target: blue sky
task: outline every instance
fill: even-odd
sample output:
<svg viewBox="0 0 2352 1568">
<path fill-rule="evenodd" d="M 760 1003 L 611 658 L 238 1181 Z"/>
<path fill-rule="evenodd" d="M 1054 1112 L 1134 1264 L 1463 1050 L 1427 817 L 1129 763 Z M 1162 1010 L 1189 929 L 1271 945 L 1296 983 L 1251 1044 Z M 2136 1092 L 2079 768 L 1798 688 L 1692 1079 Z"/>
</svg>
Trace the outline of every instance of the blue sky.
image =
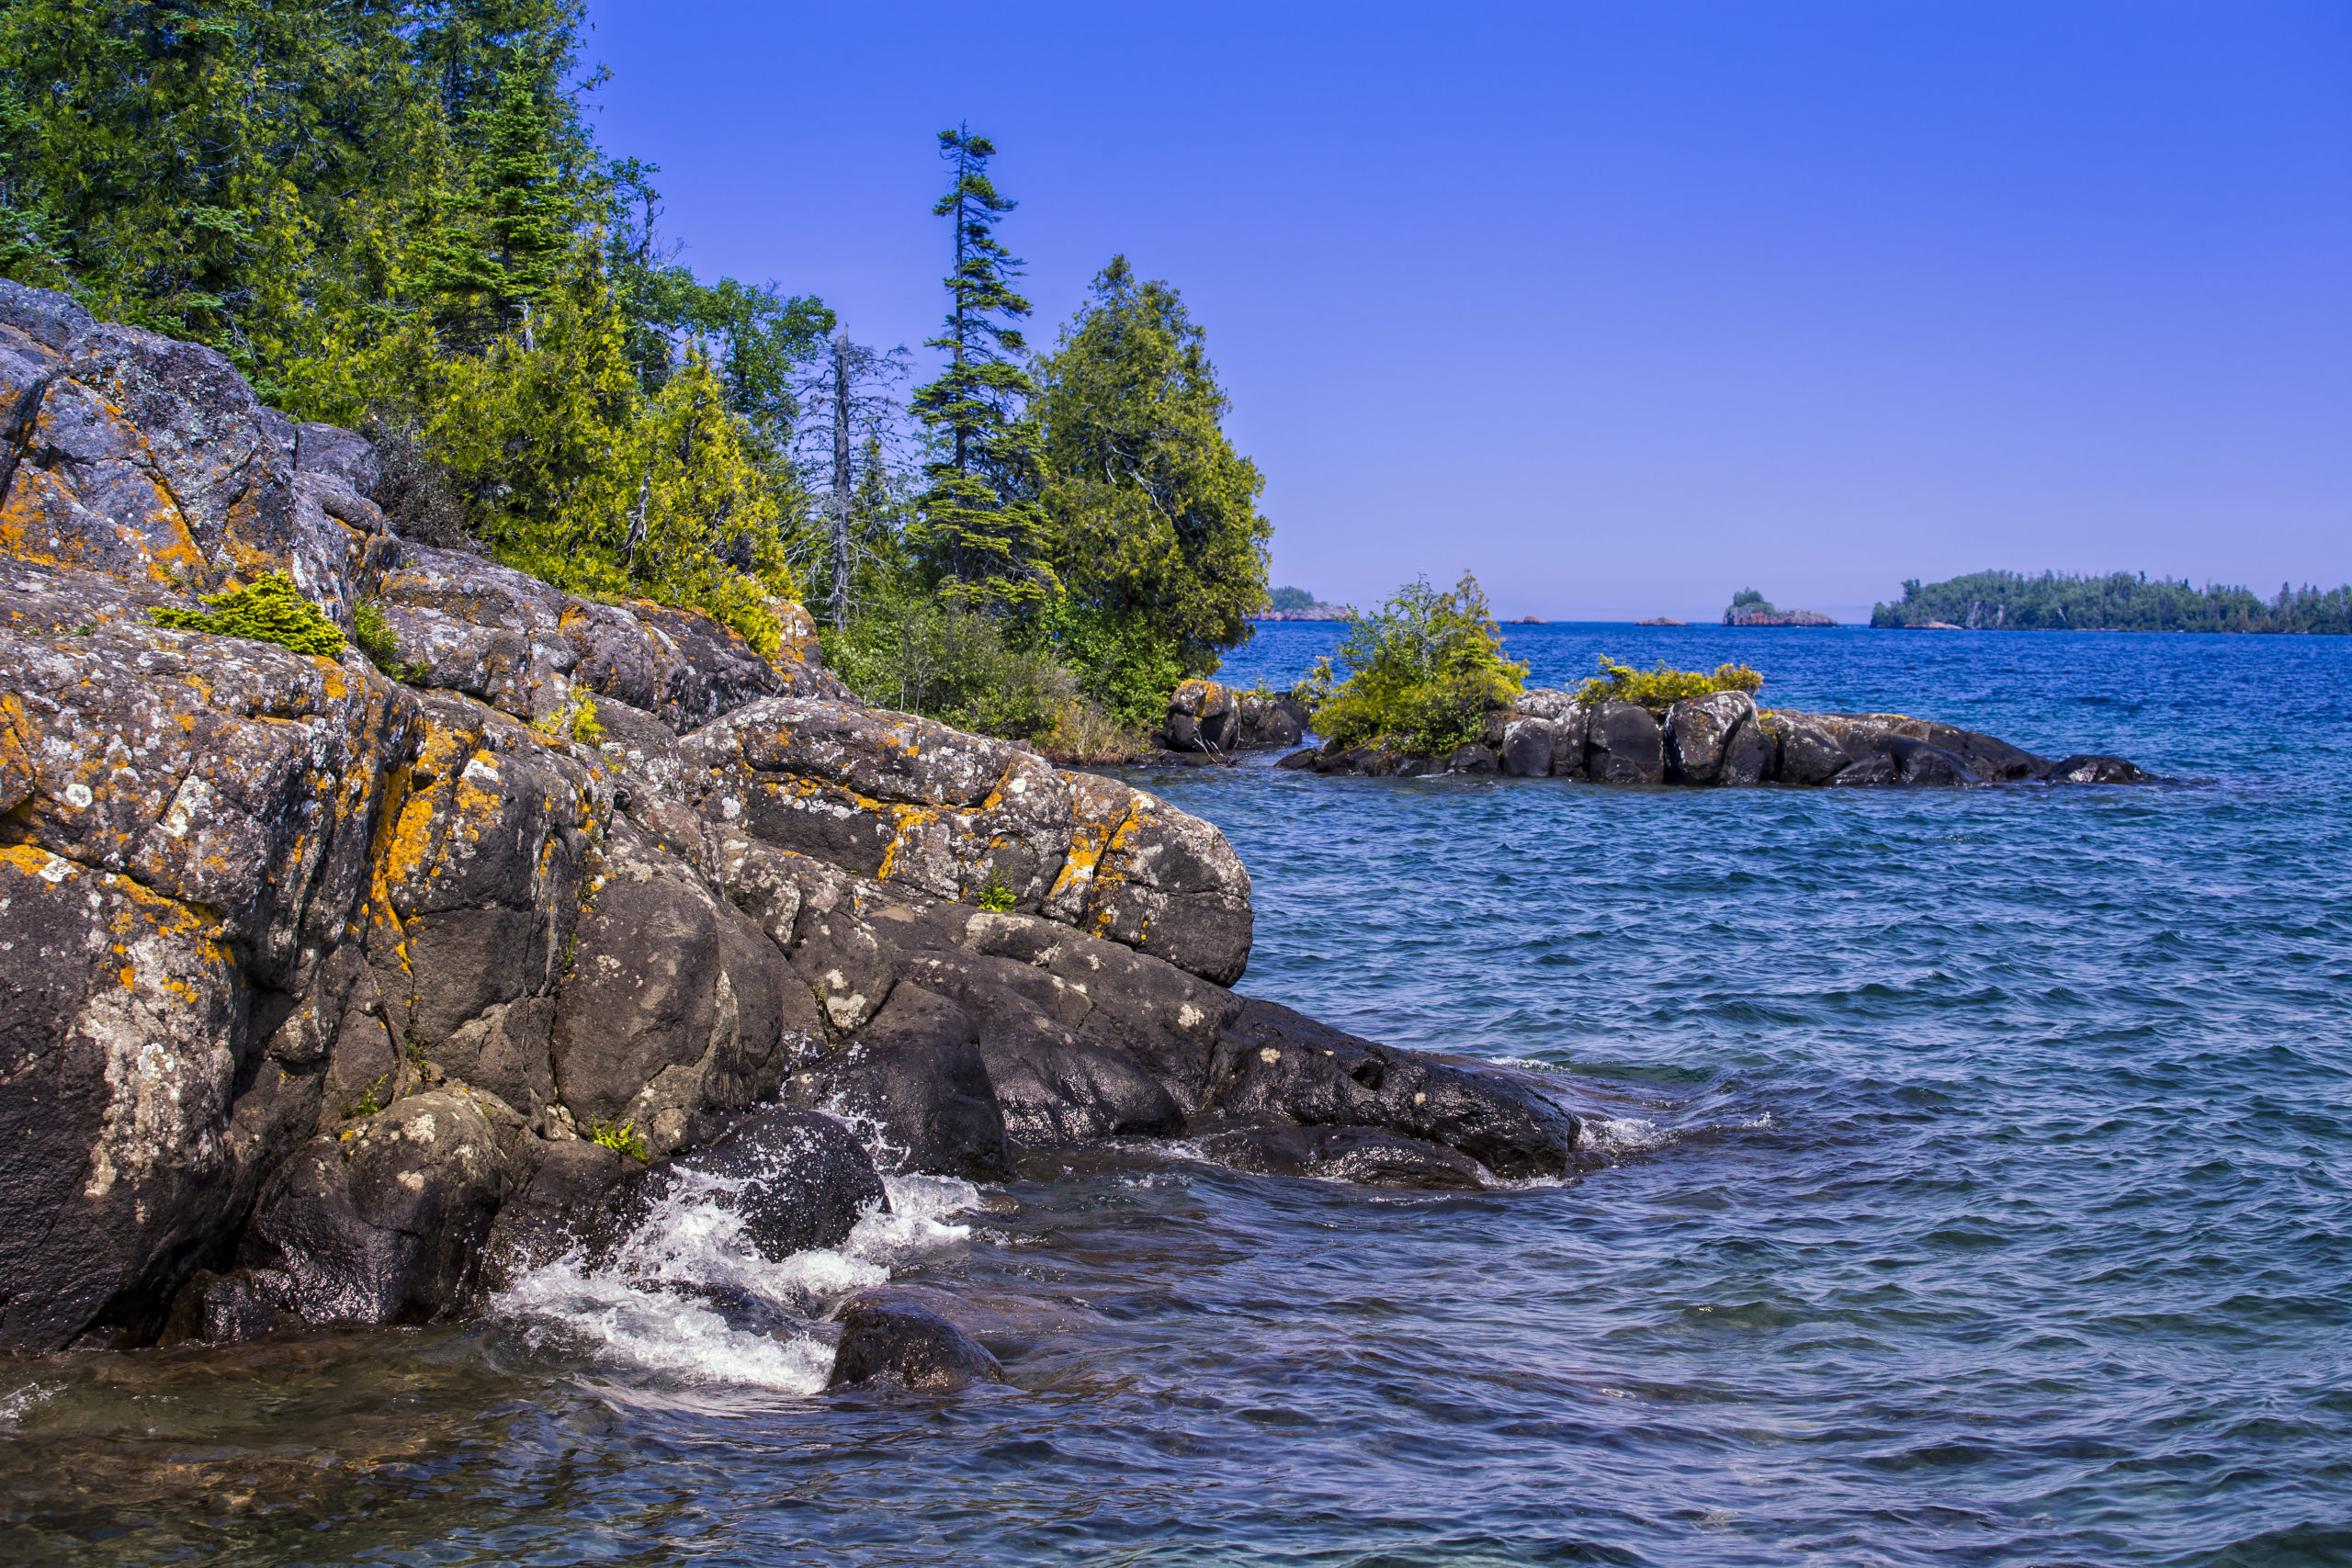
<svg viewBox="0 0 2352 1568">
<path fill-rule="evenodd" d="M 1004 225 L 1047 342 L 1114 251 L 1184 291 L 1235 404 L 1228 430 L 1267 475 L 1276 581 L 1368 603 L 1413 575 L 1478 571 L 1500 613 L 1570 619 L 1716 615 L 1736 588 L 1856 618 L 1902 582 L 1981 569 L 2144 571 L 2253 584 L 2352 581 L 2352 6 L 2209 0 L 1541 5 L 673 5 L 592 0 L 589 55 L 613 71 L 596 98 L 606 148 L 662 164 L 667 227 L 695 268 L 820 294 L 860 341 L 915 345 L 937 328 L 947 233 L 927 209 L 943 180 L 933 133 L 961 119 L 999 142 L 998 181 L 1023 204 Z"/>
</svg>

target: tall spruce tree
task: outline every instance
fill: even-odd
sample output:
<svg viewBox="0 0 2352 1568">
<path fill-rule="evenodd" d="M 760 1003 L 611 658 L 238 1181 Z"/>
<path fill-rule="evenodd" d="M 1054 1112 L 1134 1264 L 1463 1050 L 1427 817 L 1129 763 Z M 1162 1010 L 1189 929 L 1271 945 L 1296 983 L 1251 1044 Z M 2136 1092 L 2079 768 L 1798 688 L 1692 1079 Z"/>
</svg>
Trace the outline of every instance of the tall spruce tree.
<svg viewBox="0 0 2352 1568">
<path fill-rule="evenodd" d="M 1057 597 L 1060 585 L 1046 558 L 1049 532 L 1038 498 L 1045 481 L 1036 429 L 1024 406 L 1036 389 L 1019 361 L 1027 344 L 1014 323 L 1032 308 L 1011 286 L 1023 265 L 995 236 L 995 226 L 1017 204 L 998 193 L 986 170 L 996 151 L 991 141 L 961 128 L 938 133 L 939 150 L 954 169 L 954 180 L 933 211 L 952 220 L 956 266 L 944 281 L 951 301 L 942 335 L 925 344 L 946 352 L 949 362 L 937 378 L 916 390 L 911 406 L 940 448 L 925 468 L 928 485 L 917 502 L 918 524 L 909 534 L 919 560 L 950 603 L 995 614 L 1034 613 Z"/>
<path fill-rule="evenodd" d="M 1044 498 L 1054 526 L 1052 555 L 1076 613 L 1132 643 L 1137 635 L 1165 650 L 1188 674 L 1214 671 L 1220 651 L 1249 637 L 1248 618 L 1266 597 L 1270 525 L 1256 510 L 1263 481 L 1253 463 L 1235 451 L 1221 426 L 1230 404 L 1205 354 L 1205 336 L 1172 287 L 1136 279 L 1125 256 L 1114 256 L 1093 282 L 1091 298 L 1036 367 L 1050 485 Z"/>
</svg>

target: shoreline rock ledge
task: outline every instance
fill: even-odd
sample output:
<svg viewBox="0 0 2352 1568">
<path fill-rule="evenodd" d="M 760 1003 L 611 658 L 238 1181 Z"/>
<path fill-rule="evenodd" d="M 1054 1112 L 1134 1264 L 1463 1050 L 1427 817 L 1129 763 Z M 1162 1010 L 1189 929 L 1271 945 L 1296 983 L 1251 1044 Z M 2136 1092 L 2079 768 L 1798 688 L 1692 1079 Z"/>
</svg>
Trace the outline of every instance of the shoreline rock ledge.
<svg viewBox="0 0 2352 1568">
<path fill-rule="evenodd" d="M 2153 778 L 2126 759 L 2082 752 L 2053 761 L 1987 735 L 1898 714 L 1847 715 L 1759 709 L 1745 692 L 1719 692 L 1677 702 L 1661 714 L 1629 701 L 1588 705 L 1563 690 L 1532 690 L 1519 694 L 1510 709 L 1488 714 L 1482 738 L 1441 755 L 1378 746 L 1325 746 L 1292 751 L 1277 763 L 1283 768 L 1377 776 L 1480 773 L 1572 779 L 1617 785 L 1910 787 L 1951 787 L 2030 783 L 2137 784 Z"/>
<path fill-rule="evenodd" d="M 1259 1167 L 1428 1187 L 1557 1174 L 1576 1161 L 1580 1125 L 1528 1075 L 1384 1046 L 1235 992 L 1253 940 L 1250 876 L 1216 829 L 1115 779 L 1055 769 L 1028 749 L 858 704 L 799 640 L 770 659 L 706 617 L 648 604 L 593 604 L 483 559 L 409 542 L 374 502 L 375 454 L 360 437 L 270 411 L 214 350 L 94 320 L 63 297 L 0 283 L 0 1350 L 21 1355 L 246 1337 L 294 1324 L 417 1322 L 465 1314 L 518 1269 L 649 1211 L 673 1169 L 741 1176 L 736 1198 L 775 1247 L 836 1244 L 881 1193 L 873 1153 L 814 1111 L 878 1128 L 885 1168 L 1000 1179 L 1024 1160 L 1124 1138 L 1222 1138 Z M 373 603 L 397 636 L 397 682 L 349 647 L 338 658 L 153 623 L 152 612 L 280 570 L 348 633 Z"/>
</svg>

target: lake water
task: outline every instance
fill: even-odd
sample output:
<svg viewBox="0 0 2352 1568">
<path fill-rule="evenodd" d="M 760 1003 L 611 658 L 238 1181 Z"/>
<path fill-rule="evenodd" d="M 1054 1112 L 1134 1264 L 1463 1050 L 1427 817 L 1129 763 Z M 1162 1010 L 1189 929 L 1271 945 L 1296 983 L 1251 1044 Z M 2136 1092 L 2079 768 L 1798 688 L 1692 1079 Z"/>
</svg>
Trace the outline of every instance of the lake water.
<svg viewBox="0 0 2352 1568">
<path fill-rule="evenodd" d="M 1010 1385 L 947 1396 L 817 1394 L 824 1349 L 731 1333 L 709 1314 L 550 1269 L 476 1325 L 11 1367 L 0 1385 L 0 1559 L 10 1562 L 1728 1564 L 2321 1564 L 2352 1559 L 2352 639 L 1645 628 L 1510 627 L 1540 683 L 1580 678 L 1601 651 L 1641 664 L 1754 662 L 1781 705 L 1910 712 L 1986 730 L 2047 754 L 2113 750 L 2180 782 L 2159 786 L 1923 792 L 1614 790 L 1555 781 L 1316 779 L 1259 766 L 1149 775 L 1150 786 L 1226 829 L 1255 877 L 1259 946 L 1242 987 L 1379 1039 L 1537 1065 L 1591 1111 L 1607 1162 L 1561 1183 L 1469 1195 L 1409 1195 L 1223 1172 L 1172 1147 L 1039 1173 L 998 1190 L 901 1183 L 901 1214 L 834 1252 L 752 1269 L 689 1214 L 647 1243 L 684 1275 L 717 1271 L 787 1299 L 896 1274 L 1001 1310 Z M 1333 640 L 1329 626 L 1267 626 L 1227 673 L 1283 684 Z"/>
</svg>

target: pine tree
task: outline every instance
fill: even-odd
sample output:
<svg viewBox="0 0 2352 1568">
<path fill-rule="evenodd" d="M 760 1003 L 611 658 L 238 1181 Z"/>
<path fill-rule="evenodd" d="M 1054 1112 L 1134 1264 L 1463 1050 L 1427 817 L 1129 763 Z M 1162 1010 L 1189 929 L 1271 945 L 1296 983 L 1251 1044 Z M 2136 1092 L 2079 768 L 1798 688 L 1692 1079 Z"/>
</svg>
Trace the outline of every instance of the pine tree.
<svg viewBox="0 0 2352 1568">
<path fill-rule="evenodd" d="M 1029 314 L 1032 306 L 1010 287 L 1023 265 L 995 237 L 995 226 L 1016 204 L 997 192 L 985 169 L 996 151 L 989 140 L 960 129 L 938 133 L 940 151 L 955 170 L 953 183 L 933 209 L 954 224 L 955 269 L 944 281 L 952 304 L 942 334 L 925 344 L 946 352 L 950 361 L 939 378 L 916 390 L 911 406 L 941 447 L 925 469 L 929 485 L 917 502 L 919 522 L 909 536 L 923 565 L 950 603 L 992 613 L 1032 613 L 1057 596 L 1060 585 L 1046 558 L 1048 530 L 1037 498 L 1045 483 L 1035 423 L 1025 417 L 1025 403 L 1035 389 L 1016 357 L 1026 352 L 1025 340 L 1012 322 Z"/>
</svg>

